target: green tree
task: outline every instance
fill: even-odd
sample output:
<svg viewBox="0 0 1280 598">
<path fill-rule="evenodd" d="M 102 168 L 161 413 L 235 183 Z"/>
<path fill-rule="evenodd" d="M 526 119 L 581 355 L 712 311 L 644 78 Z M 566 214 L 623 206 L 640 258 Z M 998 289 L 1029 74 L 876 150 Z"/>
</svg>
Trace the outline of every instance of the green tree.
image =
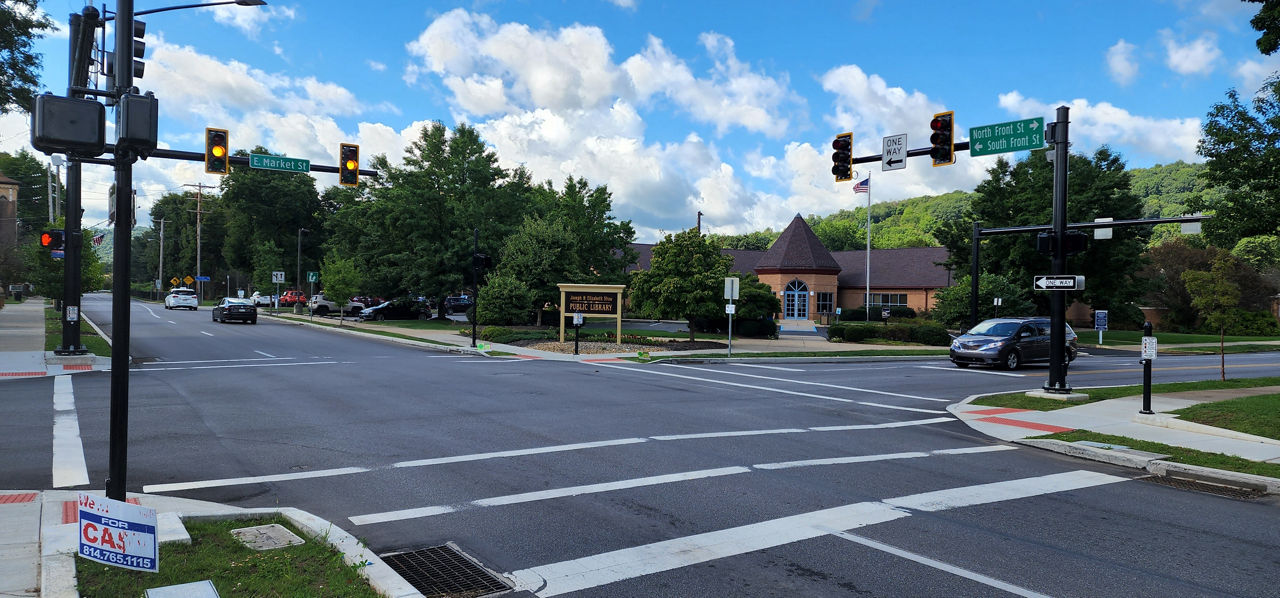
<svg viewBox="0 0 1280 598">
<path fill-rule="evenodd" d="M 480 291 L 477 303 L 477 323 L 484 325 L 525 325 L 531 320 L 530 312 L 533 301 L 531 292 L 525 283 L 512 274 L 496 274 L 488 278 L 487 284 Z"/>
<path fill-rule="evenodd" d="M 1251 26 L 1262 34 L 1255 43 L 1263 55 L 1272 55 L 1280 46 L 1280 3 L 1273 0 L 1244 0 L 1246 1 L 1263 5 L 1255 16 L 1250 21 Z"/>
<path fill-rule="evenodd" d="M 1250 237 L 1242 238 L 1231 251 L 1233 255 L 1260 272 L 1272 271 L 1280 267 L 1280 236 L 1274 235 L 1258 235 Z"/>
<path fill-rule="evenodd" d="M 767 250 L 781 234 L 769 228 L 765 230 L 735 235 L 707 234 L 708 238 L 719 246 L 724 249 L 749 250 L 757 250 L 762 251 Z"/>
<path fill-rule="evenodd" d="M 51 252 L 31 241 L 20 248 L 27 282 L 33 284 L 35 294 L 60 301 L 64 299 L 65 269 L 65 259 L 51 257 Z M 104 283 L 103 275 L 104 269 L 103 262 L 87 238 L 83 244 L 81 263 L 82 292 L 88 292 L 102 288 Z M 55 227 L 64 227 L 64 221 L 60 219 L 55 223 Z"/>
<path fill-rule="evenodd" d="M 1204 223 L 1204 234 L 1211 243 L 1221 247 L 1232 247 L 1242 238 L 1260 235 L 1273 235 L 1280 231 L 1280 170 L 1274 167 L 1280 158 L 1280 76 L 1272 76 L 1252 100 L 1252 110 L 1241 102 L 1239 93 L 1234 89 L 1227 91 L 1227 101 L 1213 105 L 1203 125 L 1203 136 L 1197 147 L 1197 152 L 1206 158 L 1206 170 L 1202 175 L 1209 184 L 1221 188 L 1221 193 L 1203 195 L 1188 202 L 1189 207 L 1197 211 L 1212 212 L 1214 217 Z"/>
<path fill-rule="evenodd" d="M 496 275 L 518 279 L 524 284 L 530 303 L 519 307 L 536 312 L 536 323 L 540 326 L 543 305 L 559 302 L 559 283 L 583 284 L 584 273 L 579 256 L 579 238 L 572 234 L 564 223 L 542 218 L 527 218 L 518 230 L 507 239 L 502 249 Z"/>
<path fill-rule="evenodd" d="M 1238 305 L 1241 294 L 1240 287 L 1229 279 L 1235 264 L 1228 254 L 1221 254 L 1213 260 L 1212 271 L 1189 270 L 1182 273 L 1182 278 L 1191 297 L 1192 306 L 1199 310 L 1206 325 L 1218 331 L 1220 338 L 1220 379 L 1225 381 L 1225 333 L 1227 326 L 1231 324 L 1232 309 Z"/>
<path fill-rule="evenodd" d="M 221 195 L 216 202 L 206 202 L 225 224 L 225 232 L 220 235 L 217 227 L 220 221 L 206 217 L 204 224 L 204 243 L 214 242 L 213 255 L 222 255 L 227 267 L 242 271 L 253 271 L 253 251 L 264 241 L 269 241 L 281 248 L 281 262 L 290 286 L 302 288 L 300 281 L 292 281 L 294 273 L 303 270 L 299 267 L 297 251 L 284 250 L 295 248 L 299 229 L 320 230 L 322 210 L 314 179 L 307 174 L 244 168 L 237 168 L 223 178 L 220 185 Z M 272 154 L 266 147 L 254 147 L 252 154 Z M 240 149 L 235 155 L 246 156 L 250 153 Z"/>
<path fill-rule="evenodd" d="M 723 279 L 727 276 L 732 265 L 732 257 L 721 254 L 719 247 L 694 229 L 689 229 L 673 235 L 669 234 L 652 248 L 653 254 L 649 270 L 633 272 L 631 283 L 631 303 L 634 310 L 649 317 L 662 318 L 683 318 L 689 322 L 690 340 L 694 340 L 694 321 L 701 318 L 717 318 L 722 312 Z"/>
<path fill-rule="evenodd" d="M 362 281 L 358 270 L 353 259 L 349 258 L 340 258 L 335 254 L 330 253 L 324 260 L 321 266 L 320 275 L 324 285 L 324 291 L 326 298 L 332 301 L 337 305 L 339 314 L 343 312 L 349 298 L 358 293 Z M 341 328 L 343 319 L 339 316 L 339 325 Z"/>
<path fill-rule="evenodd" d="M 562 223 L 566 231 L 575 238 L 577 258 L 582 276 L 591 275 L 593 284 L 623 284 L 626 280 L 626 268 L 635 262 L 637 253 L 628 246 L 634 241 L 635 233 L 630 221 L 617 222 L 612 214 L 611 193 L 603 186 L 591 187 L 584 178 L 566 178 L 563 191 L 557 192 L 547 182 L 539 190 L 539 212 L 547 219 Z"/>
<path fill-rule="evenodd" d="M 1189 271 L 1209 271 L 1218 259 L 1230 259 L 1235 265 L 1226 272 L 1226 278 L 1240 290 L 1239 307 L 1248 311 L 1257 311 L 1269 308 L 1271 298 L 1276 292 L 1276 287 L 1265 279 L 1254 269 L 1222 249 L 1198 244 L 1195 237 L 1183 236 L 1151 249 L 1145 254 L 1149 262 L 1138 274 L 1145 283 L 1145 304 L 1168 309 L 1162 320 L 1162 329 L 1194 331 L 1200 315 L 1193 303 L 1193 298 L 1184 281 L 1183 273 Z"/>
<path fill-rule="evenodd" d="M 1029 285 L 1017 285 L 999 274 L 983 273 L 979 275 L 978 321 L 1002 314 L 1009 316 L 1031 315 L 1034 311 L 1034 305 L 1030 299 Z M 971 276 L 965 275 L 958 280 L 954 286 L 939 289 L 934 296 L 934 307 L 930 314 L 933 319 L 949 327 L 967 328 L 970 320 L 971 295 Z M 998 307 L 994 305 L 994 298 L 1001 298 L 1003 304 Z"/>
<path fill-rule="evenodd" d="M 970 240 L 973 220 L 979 220 L 985 228 L 1051 224 L 1053 164 L 1045 160 L 1041 149 L 1014 166 L 1002 158 L 989 171 L 990 177 L 978 186 L 972 199 L 970 219 L 949 221 L 940 227 L 950 253 L 949 265 L 963 271 L 968 269 L 971 250 Z M 1087 251 L 1068 259 L 1068 273 L 1085 275 L 1089 283 L 1078 298 L 1098 309 L 1127 305 L 1142 292 L 1135 275 L 1142 263 L 1142 250 L 1149 232 L 1138 228 L 1116 229 L 1115 239 L 1090 243 Z M 1069 166 L 1067 216 L 1069 222 L 1087 222 L 1099 217 L 1112 217 L 1118 220 L 1139 218 L 1142 204 L 1132 192 L 1129 176 L 1121 159 L 1104 146 L 1091 157 L 1071 154 Z M 1034 275 L 1049 272 L 1051 258 L 1036 251 L 1034 234 L 996 236 L 984 239 L 981 251 L 981 269 L 986 272 L 998 272 L 1011 281 L 1031 281 Z M 1048 310 L 1047 293 L 1031 297 L 1040 310 Z"/>
<path fill-rule="evenodd" d="M 283 261 L 280 248 L 272 240 L 263 240 L 253 245 L 251 259 L 251 282 L 256 289 L 270 289 L 270 293 L 275 293 L 276 283 L 272 283 L 272 273 L 276 271 L 284 271 Z"/>
<path fill-rule="evenodd" d="M 43 37 L 42 32 L 55 30 L 54 23 L 38 7 L 37 0 L 9 0 L 0 4 L 0 71 L 6 74 L 0 78 L 0 114 L 5 114 L 17 109 L 28 112 L 32 107 L 39 82 L 38 74 L 41 68 L 40 56 L 33 52 L 34 40 Z"/>
</svg>

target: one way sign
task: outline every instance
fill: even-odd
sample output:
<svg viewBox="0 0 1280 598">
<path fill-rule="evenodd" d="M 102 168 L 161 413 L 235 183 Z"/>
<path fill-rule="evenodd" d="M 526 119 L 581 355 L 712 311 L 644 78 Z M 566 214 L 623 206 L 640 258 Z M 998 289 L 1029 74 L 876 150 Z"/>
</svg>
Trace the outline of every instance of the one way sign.
<svg viewBox="0 0 1280 598">
<path fill-rule="evenodd" d="M 1084 276 L 1072 275 L 1036 275 L 1034 278 L 1034 290 L 1041 290 L 1072 291 L 1084 290 L 1085 286 L 1085 280 Z"/>
</svg>

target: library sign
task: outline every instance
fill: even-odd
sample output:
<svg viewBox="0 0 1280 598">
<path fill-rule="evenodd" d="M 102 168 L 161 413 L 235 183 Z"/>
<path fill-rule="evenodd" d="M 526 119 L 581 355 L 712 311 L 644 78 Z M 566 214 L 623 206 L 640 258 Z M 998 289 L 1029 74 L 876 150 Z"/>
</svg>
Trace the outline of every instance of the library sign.
<svg viewBox="0 0 1280 598">
<path fill-rule="evenodd" d="M 611 317 L 616 319 L 616 340 L 621 345 L 622 295 L 626 285 L 588 285 L 562 283 L 558 285 L 560 292 L 560 341 L 564 343 L 565 319 L 576 314 Z"/>
</svg>

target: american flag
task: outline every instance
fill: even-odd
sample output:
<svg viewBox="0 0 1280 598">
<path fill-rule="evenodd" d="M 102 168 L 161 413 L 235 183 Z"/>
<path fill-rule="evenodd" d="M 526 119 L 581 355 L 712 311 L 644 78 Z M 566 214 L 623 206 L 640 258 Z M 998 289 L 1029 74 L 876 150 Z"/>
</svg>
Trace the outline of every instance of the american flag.
<svg viewBox="0 0 1280 598">
<path fill-rule="evenodd" d="M 856 193 L 869 193 L 870 185 L 870 177 L 869 177 L 855 184 L 853 191 Z"/>
<path fill-rule="evenodd" d="M 92 241 L 95 246 L 103 243 L 105 237 L 105 233 L 99 233 L 92 236 Z"/>
</svg>

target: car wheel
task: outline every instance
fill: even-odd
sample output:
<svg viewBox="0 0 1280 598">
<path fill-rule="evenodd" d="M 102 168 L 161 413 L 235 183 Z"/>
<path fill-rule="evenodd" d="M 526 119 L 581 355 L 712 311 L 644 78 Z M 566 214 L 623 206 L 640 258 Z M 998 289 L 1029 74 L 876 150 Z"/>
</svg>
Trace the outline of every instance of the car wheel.
<svg viewBox="0 0 1280 598">
<path fill-rule="evenodd" d="M 375 320 L 378 321 L 385 321 L 386 318 L 384 314 L 379 313 L 375 315 Z"/>
<path fill-rule="evenodd" d="M 1021 364 L 1019 351 L 1015 350 L 1010 350 L 1005 356 L 1002 362 L 1003 368 L 1009 370 L 1016 370 Z"/>
<path fill-rule="evenodd" d="M 253 320 L 248 320 L 248 323 L 252 325 L 256 325 L 257 321 L 256 319 L 251 319 Z"/>
<path fill-rule="evenodd" d="M 1067 357 L 1067 362 L 1069 363 L 1073 361 L 1077 358 L 1078 354 L 1078 349 L 1071 347 L 1067 347 L 1066 355 Z"/>
<path fill-rule="evenodd" d="M 319 306 L 315 311 L 316 314 L 323 317 L 328 314 L 329 310 L 326 306 Z"/>
</svg>

